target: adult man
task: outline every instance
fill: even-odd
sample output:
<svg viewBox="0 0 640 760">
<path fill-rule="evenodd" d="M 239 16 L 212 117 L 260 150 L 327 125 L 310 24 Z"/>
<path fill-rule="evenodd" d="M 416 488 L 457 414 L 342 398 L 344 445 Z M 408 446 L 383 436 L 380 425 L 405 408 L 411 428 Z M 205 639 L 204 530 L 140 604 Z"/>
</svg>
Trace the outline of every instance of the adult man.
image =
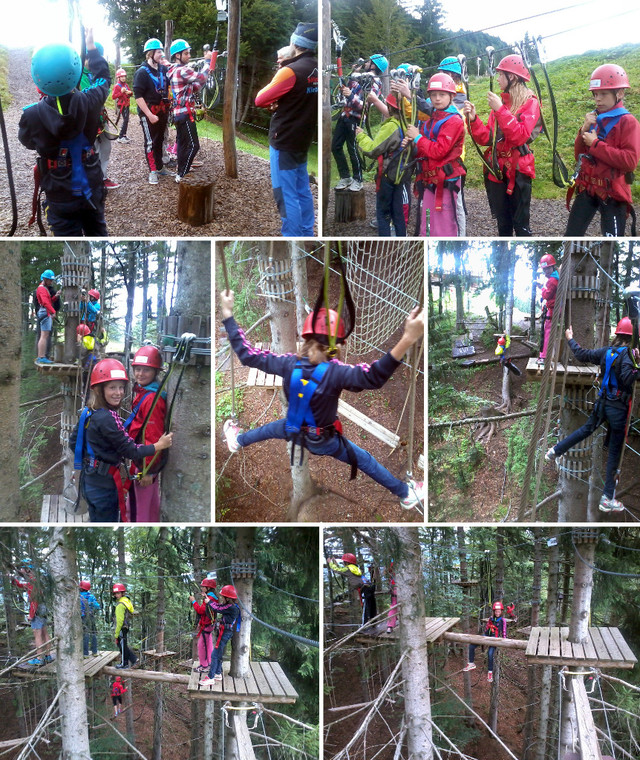
<svg viewBox="0 0 640 760">
<path fill-rule="evenodd" d="M 318 28 L 316 23 L 299 23 L 291 38 L 291 56 L 277 72 L 271 82 L 258 93 L 255 100 L 256 106 L 274 108 L 269 133 L 272 189 L 282 221 L 282 235 L 292 237 L 312 237 L 314 233 L 314 208 L 307 168 L 307 155 L 311 142 L 316 134 L 318 79 L 316 51 Z"/>
</svg>

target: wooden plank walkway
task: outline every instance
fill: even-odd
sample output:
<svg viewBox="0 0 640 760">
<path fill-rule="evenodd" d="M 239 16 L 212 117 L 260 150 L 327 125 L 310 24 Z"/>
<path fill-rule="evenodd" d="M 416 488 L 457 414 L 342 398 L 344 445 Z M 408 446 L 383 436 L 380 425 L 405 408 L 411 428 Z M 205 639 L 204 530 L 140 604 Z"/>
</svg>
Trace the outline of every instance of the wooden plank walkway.
<svg viewBox="0 0 640 760">
<path fill-rule="evenodd" d="M 425 618 L 425 625 L 427 636 L 427 642 L 431 643 L 435 642 L 441 638 L 443 634 L 455 626 L 460 620 L 460 618 L 449 618 L 437 617 L 435 618 Z M 395 630 L 388 634 L 386 621 L 383 621 L 375 625 L 373 629 L 356 636 L 356 640 L 361 643 L 378 644 L 385 641 L 391 643 L 398 641 L 398 636 Z"/>
<path fill-rule="evenodd" d="M 265 703 L 294 703 L 299 696 L 283 671 L 279 663 L 275 662 L 250 662 L 250 671 L 245 678 L 232 678 L 229 674 L 230 662 L 223 662 L 223 680 L 215 682 L 212 686 L 200 686 L 199 681 L 207 675 L 197 671 L 198 661 L 194 662 L 187 689 L 190 696 L 196 698 L 236 701 L 257 701 Z"/>
<path fill-rule="evenodd" d="M 573 644 L 567 640 L 569 632 L 567 627 L 555 627 L 551 628 L 533 627 L 525 653 L 526 661 L 531 664 L 578 666 L 590 666 L 602 668 L 612 668 L 633 669 L 638 660 L 624 639 L 618 628 L 597 627 L 589 628 L 587 640 L 582 644 Z"/>
<path fill-rule="evenodd" d="M 51 363 L 53 364 L 41 364 L 34 362 L 35 365 L 38 371 L 50 375 L 55 375 L 62 378 L 67 377 L 74 377 L 83 370 L 79 365 L 75 364 Z"/>
<path fill-rule="evenodd" d="M 81 514 L 74 514 L 66 511 L 65 506 L 65 501 L 61 495 L 54 494 L 52 495 L 44 495 L 42 504 L 40 521 L 43 523 L 85 523 L 89 522 L 89 516 L 88 512 Z"/>
<path fill-rule="evenodd" d="M 557 363 L 556 378 L 556 385 L 561 384 L 566 372 L 566 385 L 591 385 L 598 378 L 600 370 L 599 365 L 564 365 L 561 363 Z M 528 361 L 526 369 L 527 375 L 529 380 L 540 381 L 544 370 L 544 365 L 538 365 L 536 358 L 532 357 Z"/>
<path fill-rule="evenodd" d="M 98 674 L 104 666 L 109 665 L 121 656 L 119 651 L 99 651 L 96 655 L 92 655 L 83 659 L 83 671 L 86 678 L 92 678 Z M 51 675 L 56 675 L 56 664 L 55 661 L 39 668 L 39 672 Z"/>
</svg>

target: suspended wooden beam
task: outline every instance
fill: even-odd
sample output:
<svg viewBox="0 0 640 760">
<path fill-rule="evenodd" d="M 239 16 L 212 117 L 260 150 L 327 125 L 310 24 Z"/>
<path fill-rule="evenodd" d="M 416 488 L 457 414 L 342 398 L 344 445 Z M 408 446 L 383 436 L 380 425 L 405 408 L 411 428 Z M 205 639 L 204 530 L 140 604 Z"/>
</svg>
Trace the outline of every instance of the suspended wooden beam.
<svg viewBox="0 0 640 760">
<path fill-rule="evenodd" d="M 109 664 L 121 656 L 120 651 L 99 651 L 96 655 L 92 655 L 83 659 L 83 672 L 86 678 L 92 678 L 98 674 L 104 666 Z M 48 675 L 56 675 L 56 665 L 55 661 L 39 668 L 39 672 Z M 119 675 L 121 671 L 117 671 Z"/>
<path fill-rule="evenodd" d="M 429 643 L 435 642 L 442 638 L 443 634 L 459 622 L 460 618 L 452 618 L 436 617 L 434 618 L 425 618 L 425 626 L 427 641 Z M 390 643 L 394 642 L 398 640 L 398 635 L 394 629 L 391 633 L 387 633 L 387 624 L 384 620 L 373 627 L 371 631 L 367 631 L 357 635 L 356 640 L 362 643 L 373 643 L 378 644 L 386 641 Z"/>
<path fill-rule="evenodd" d="M 569 627 L 555 627 L 549 628 L 533 627 L 525 653 L 528 664 L 589 666 L 603 668 L 614 668 L 633 669 L 638 660 L 617 628 L 595 627 L 588 629 L 585 641 L 579 644 L 568 641 Z"/>
<path fill-rule="evenodd" d="M 246 718 L 246 714 L 241 716 L 237 713 L 233 715 L 233 722 L 236 740 L 236 744 L 238 752 L 238 760 L 255 760 L 255 753 L 252 744 Z"/>
<path fill-rule="evenodd" d="M 590 705 L 583 678 L 577 677 L 573 677 L 570 681 L 570 686 L 574 701 L 576 711 L 578 740 L 581 760 L 602 760 L 602 756 L 599 745 L 594 721 Z"/>
<path fill-rule="evenodd" d="M 468 644 L 472 644 L 488 646 L 494 646 L 499 648 L 522 649 L 527 649 L 527 641 L 507 638 L 496 638 L 473 634 L 469 634 L 454 632 L 445 632 L 442 637 L 445 640 Z"/>
</svg>

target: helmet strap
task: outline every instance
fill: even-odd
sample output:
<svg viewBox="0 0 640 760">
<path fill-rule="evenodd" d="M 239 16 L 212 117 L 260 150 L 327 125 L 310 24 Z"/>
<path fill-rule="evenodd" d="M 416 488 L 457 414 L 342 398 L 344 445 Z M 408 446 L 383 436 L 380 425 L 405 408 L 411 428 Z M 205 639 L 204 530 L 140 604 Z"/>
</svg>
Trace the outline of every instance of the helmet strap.
<svg viewBox="0 0 640 760">
<path fill-rule="evenodd" d="M 56 98 L 56 102 L 58 110 L 61 115 L 63 115 L 63 110 L 61 105 L 60 98 L 58 95 Z"/>
</svg>

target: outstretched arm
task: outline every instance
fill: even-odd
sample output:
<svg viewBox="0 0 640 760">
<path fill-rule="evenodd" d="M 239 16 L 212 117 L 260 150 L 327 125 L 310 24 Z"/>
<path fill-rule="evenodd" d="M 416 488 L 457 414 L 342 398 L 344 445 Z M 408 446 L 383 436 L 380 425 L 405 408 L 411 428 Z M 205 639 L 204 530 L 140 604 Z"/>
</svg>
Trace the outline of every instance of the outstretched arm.
<svg viewBox="0 0 640 760">
<path fill-rule="evenodd" d="M 424 335 L 424 312 L 422 307 L 417 307 L 412 310 L 405 323 L 403 335 L 396 345 L 391 349 L 390 353 L 397 361 L 401 361 L 406 352 Z"/>
</svg>

